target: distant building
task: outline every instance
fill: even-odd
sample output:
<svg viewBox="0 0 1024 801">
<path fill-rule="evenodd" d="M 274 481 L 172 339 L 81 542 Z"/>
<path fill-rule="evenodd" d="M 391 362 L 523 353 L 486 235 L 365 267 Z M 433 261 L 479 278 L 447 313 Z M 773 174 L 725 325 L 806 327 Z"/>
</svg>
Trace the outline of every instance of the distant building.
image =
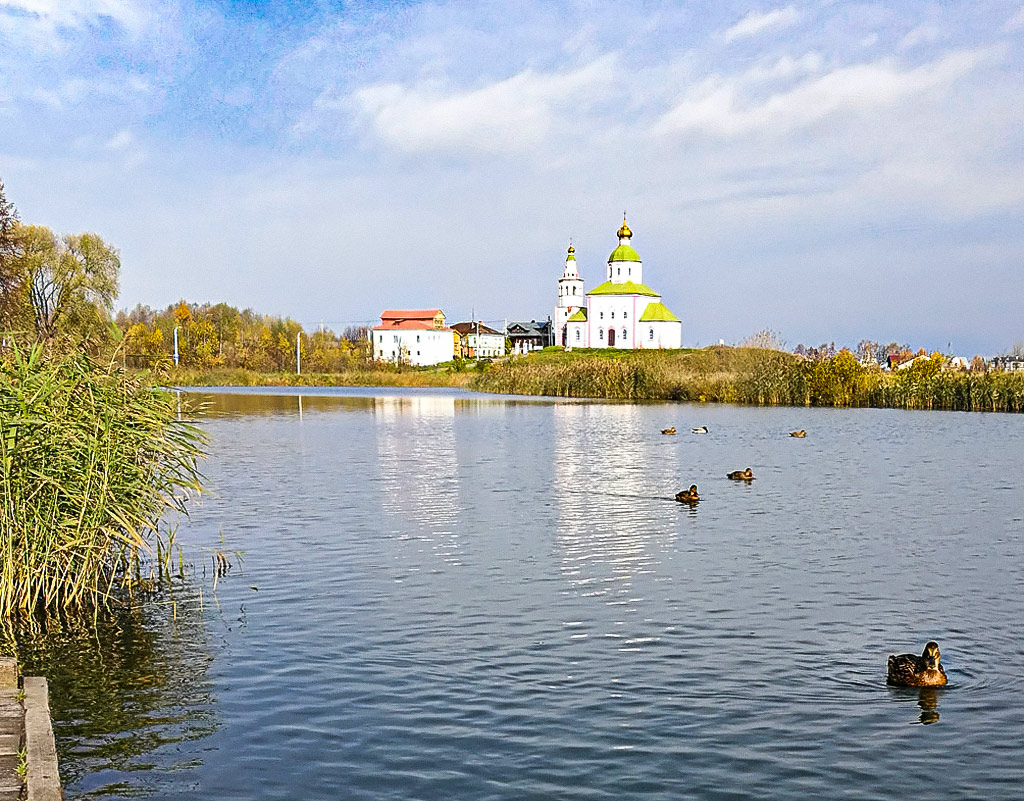
<svg viewBox="0 0 1024 801">
<path fill-rule="evenodd" d="M 989 363 L 991 369 L 1005 371 L 1009 372 L 1024 371 L 1024 356 L 1004 355 L 992 357 Z"/>
<path fill-rule="evenodd" d="M 556 330 L 556 343 L 571 347 L 638 349 L 681 347 L 681 321 L 662 303 L 660 294 L 643 283 L 643 264 L 630 243 L 632 233 L 625 220 L 617 233 L 619 243 L 609 256 L 605 282 L 586 293 L 584 302 L 574 306 L 575 295 L 571 294 L 578 280 L 582 292 L 582 283 L 576 273 L 574 252 L 571 247 L 559 286 L 559 304 L 556 308 L 556 320 L 564 309 L 571 309 L 561 330 Z"/>
<path fill-rule="evenodd" d="M 506 335 L 510 341 L 512 353 L 521 355 L 532 351 L 541 349 L 551 344 L 551 334 L 552 324 L 550 320 L 538 323 L 535 319 L 528 322 L 510 322 L 506 328 Z"/>
<path fill-rule="evenodd" d="M 451 327 L 455 334 L 455 355 L 464 359 L 473 359 L 501 357 L 505 355 L 506 343 L 504 334 L 489 327 L 478 321 L 456 323 Z"/>
<path fill-rule="evenodd" d="M 373 347 L 373 355 L 376 360 L 421 366 L 430 365 L 452 360 L 454 356 L 454 332 L 444 324 L 445 316 L 440 309 L 419 310 L 386 310 L 381 315 L 381 324 L 373 328 L 370 333 Z"/>
<path fill-rule="evenodd" d="M 886 367 L 890 370 L 900 369 L 901 364 L 909 367 L 910 362 L 915 358 L 915 354 L 908 351 L 902 351 L 904 352 L 889 354 L 886 358 Z"/>
</svg>

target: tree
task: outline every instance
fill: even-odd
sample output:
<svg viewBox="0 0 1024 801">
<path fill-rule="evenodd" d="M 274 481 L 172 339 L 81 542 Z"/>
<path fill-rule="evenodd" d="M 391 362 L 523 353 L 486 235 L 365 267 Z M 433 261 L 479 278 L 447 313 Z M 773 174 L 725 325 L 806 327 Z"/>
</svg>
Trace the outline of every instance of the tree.
<svg viewBox="0 0 1024 801">
<path fill-rule="evenodd" d="M 858 344 L 855 352 L 859 360 L 863 363 L 873 362 L 878 360 L 878 355 L 882 353 L 882 349 L 878 342 L 867 340 L 861 340 Z"/>
<path fill-rule="evenodd" d="M 51 343 L 61 334 L 80 340 L 92 339 L 108 320 L 118 291 L 120 263 L 118 252 L 95 234 L 65 235 L 59 238 L 46 226 L 20 226 L 18 232 L 22 250 L 15 262 L 21 281 L 27 292 L 37 339 Z"/>
<path fill-rule="evenodd" d="M 16 261 L 20 251 L 20 244 L 17 232 L 19 227 L 17 210 L 12 203 L 7 200 L 2 180 L 0 180 L 0 327 L 6 328 L 11 326 L 18 304 L 16 298 L 19 285 Z"/>
</svg>

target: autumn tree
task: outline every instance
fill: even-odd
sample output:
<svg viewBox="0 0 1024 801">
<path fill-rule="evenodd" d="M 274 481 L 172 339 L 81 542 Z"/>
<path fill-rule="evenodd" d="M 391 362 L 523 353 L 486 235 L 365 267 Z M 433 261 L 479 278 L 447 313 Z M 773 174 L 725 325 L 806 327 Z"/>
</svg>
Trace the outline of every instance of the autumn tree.
<svg viewBox="0 0 1024 801">
<path fill-rule="evenodd" d="M 60 336 L 78 343 L 95 342 L 104 337 L 118 290 L 120 263 L 117 251 L 95 234 L 57 236 L 46 226 L 19 226 L 15 233 L 19 241 L 19 252 L 13 263 L 13 279 L 15 299 L 23 304 L 32 322 L 37 340 L 52 343 Z"/>
<path fill-rule="evenodd" d="M 0 328 L 11 328 L 18 304 L 16 296 L 19 285 L 17 278 L 16 262 L 20 249 L 19 239 L 17 233 L 19 227 L 17 211 L 14 205 L 7 200 L 2 180 L 0 180 Z"/>
</svg>

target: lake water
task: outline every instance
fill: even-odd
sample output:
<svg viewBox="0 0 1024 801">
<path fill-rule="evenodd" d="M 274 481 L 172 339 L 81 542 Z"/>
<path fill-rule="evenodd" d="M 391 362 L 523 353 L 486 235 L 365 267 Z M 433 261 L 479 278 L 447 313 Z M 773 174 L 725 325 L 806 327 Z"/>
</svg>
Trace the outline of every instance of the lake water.
<svg viewBox="0 0 1024 801">
<path fill-rule="evenodd" d="M 70 624 L 27 638 L 27 666 L 50 675 L 63 770 L 71 798 L 364 799 L 661 799 L 938 797 L 1012 799 L 1024 794 L 1024 417 L 1011 415 L 579 402 L 503 398 L 440 390 L 303 390 L 304 395 L 217 393 L 203 425 L 211 437 L 208 495 L 177 535 L 197 569 L 173 596 L 92 629 Z M 920 650 L 930 638 L 939 641 L 950 684 L 936 691 L 886 687 L 886 654 Z M 672 499 L 693 482 L 703 498 L 693 509 Z M 724 473 L 751 466 L 756 478 L 750 485 L 727 480 Z M 234 566 L 215 578 L 214 551 L 227 553 Z"/>
</svg>

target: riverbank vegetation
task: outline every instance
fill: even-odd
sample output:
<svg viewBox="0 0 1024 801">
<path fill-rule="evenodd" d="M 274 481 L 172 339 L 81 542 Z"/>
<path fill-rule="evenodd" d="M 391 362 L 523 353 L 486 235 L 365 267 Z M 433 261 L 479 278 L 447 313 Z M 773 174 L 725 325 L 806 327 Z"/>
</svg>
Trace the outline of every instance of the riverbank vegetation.
<svg viewBox="0 0 1024 801">
<path fill-rule="evenodd" d="M 7 615 L 16 610 L 87 608 L 133 597 L 170 569 L 170 547 L 159 527 L 166 512 L 185 512 L 187 501 L 201 490 L 197 463 L 203 452 L 203 436 L 196 427 L 178 420 L 172 395 L 155 387 L 148 377 L 100 365 L 82 353 L 47 359 L 41 346 L 24 355 L 17 349 L 0 362 L 0 496 L 0 614 Z"/>
<path fill-rule="evenodd" d="M 667 400 L 772 405 L 874 407 L 889 408 L 1024 412 L 1024 373 L 943 370 L 944 360 L 940 353 L 918 361 L 906 370 L 887 372 L 876 366 L 862 366 L 848 349 L 827 358 L 809 359 L 771 349 L 716 346 L 697 350 L 667 351 L 577 351 L 566 353 L 554 348 L 526 357 L 493 365 L 472 384 L 473 389 L 501 393 L 638 400 Z"/>
<path fill-rule="evenodd" d="M 184 512 L 189 499 L 201 490 L 197 465 L 205 444 L 200 430 L 179 419 L 172 395 L 159 387 L 160 378 L 146 371 L 126 372 L 119 357 L 124 339 L 110 317 L 118 290 L 120 262 L 117 250 L 94 234 L 58 235 L 43 226 L 22 225 L 0 182 L 0 521 L 0 617 L 19 611 L 96 608 L 134 597 L 157 577 L 169 577 L 169 536 L 160 529 L 165 513 Z"/>
</svg>

